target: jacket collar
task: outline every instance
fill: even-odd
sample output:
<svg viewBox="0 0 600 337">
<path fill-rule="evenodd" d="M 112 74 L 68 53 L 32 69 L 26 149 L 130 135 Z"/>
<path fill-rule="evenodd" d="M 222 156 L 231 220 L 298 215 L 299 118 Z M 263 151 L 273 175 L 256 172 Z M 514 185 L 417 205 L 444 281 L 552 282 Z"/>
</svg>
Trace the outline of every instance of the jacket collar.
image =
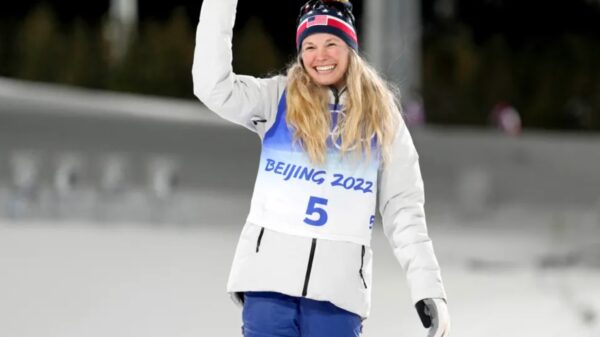
<svg viewBox="0 0 600 337">
<path fill-rule="evenodd" d="M 344 85 L 344 87 L 340 89 L 338 89 L 334 87 L 329 87 L 328 91 L 330 104 L 334 104 L 343 105 L 346 100 L 347 96 L 347 89 Z"/>
</svg>

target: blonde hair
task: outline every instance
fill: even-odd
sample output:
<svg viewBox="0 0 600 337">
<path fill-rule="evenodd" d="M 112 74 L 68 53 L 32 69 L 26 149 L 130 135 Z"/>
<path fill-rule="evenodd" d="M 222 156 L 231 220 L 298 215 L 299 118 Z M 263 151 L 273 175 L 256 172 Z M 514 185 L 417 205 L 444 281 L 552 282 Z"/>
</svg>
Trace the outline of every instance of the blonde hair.
<svg viewBox="0 0 600 337">
<path fill-rule="evenodd" d="M 380 77 L 377 72 L 360 57 L 354 50 L 350 50 L 350 58 L 345 80 L 346 84 L 347 96 L 344 106 L 344 118 L 338 118 L 338 131 L 334 136 L 333 142 L 341 141 L 340 151 L 345 154 L 353 152 L 358 155 L 366 155 L 370 158 L 372 142 L 376 142 L 385 163 L 389 157 L 389 150 L 400 118 L 400 107 L 395 94 L 397 90 Z M 294 139 L 300 143 L 312 162 L 316 164 L 322 164 L 326 161 L 327 139 L 330 134 L 332 119 L 328 107 L 329 101 L 328 88 L 314 83 L 305 70 L 299 56 L 296 61 L 289 66 L 287 73 L 288 78 L 286 103 L 287 107 L 286 123 L 293 129 Z"/>
</svg>

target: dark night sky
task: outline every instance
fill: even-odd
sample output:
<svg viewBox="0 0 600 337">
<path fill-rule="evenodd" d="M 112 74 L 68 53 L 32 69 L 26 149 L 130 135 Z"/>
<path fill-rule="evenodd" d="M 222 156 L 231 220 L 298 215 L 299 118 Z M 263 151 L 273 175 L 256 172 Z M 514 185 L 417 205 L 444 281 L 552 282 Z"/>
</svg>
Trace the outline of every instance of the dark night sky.
<svg viewBox="0 0 600 337">
<path fill-rule="evenodd" d="M 11 2 L 0 11 L 0 18 L 16 18 L 23 17 L 30 10 L 37 5 L 44 4 L 49 5 L 57 14 L 61 20 L 69 20 L 75 17 L 81 17 L 95 22 L 100 17 L 107 12 L 110 0 L 70 1 L 46 0 L 47 1 L 31 0 L 22 0 L 17 2 Z M 154 18 L 155 19 L 166 19 L 174 8 L 179 7 L 185 8 L 189 15 L 196 20 L 201 6 L 202 0 L 184 0 L 156 1 L 144 0 L 139 2 L 139 14 L 142 19 Z M 238 12 L 241 19 L 251 15 L 263 16 L 272 15 L 274 10 L 280 12 L 279 16 L 287 19 L 295 17 L 298 8 L 303 4 L 303 0 L 277 2 L 277 7 L 272 7 L 275 2 L 265 1 L 254 1 L 240 0 L 238 7 Z M 358 1 L 355 1 L 358 7 Z"/>
<path fill-rule="evenodd" d="M 236 28 L 242 27 L 248 18 L 254 16 L 261 18 L 267 31 L 272 34 L 276 44 L 283 49 L 293 48 L 293 39 L 289 38 L 294 36 L 296 14 L 306 0 L 280 1 L 258 1 L 240 0 L 238 4 L 238 16 L 236 22 Z M 106 13 L 109 6 L 110 0 L 68 1 L 48 0 L 44 1 L 28 0 L 22 0 L 17 2 L 11 2 L 0 11 L 0 20 L 6 20 L 17 21 L 25 16 L 33 8 L 43 3 L 51 7 L 61 22 L 69 22 L 76 18 L 82 18 L 92 24 L 98 24 Z M 161 1 L 139 0 L 138 5 L 140 20 L 166 20 L 174 9 L 178 7 L 184 8 L 189 17 L 192 24 L 196 25 L 202 1 L 198 0 L 181 0 Z M 359 14 L 362 10 L 362 1 L 354 0 L 354 4 L 360 33 L 360 18 Z"/>
<path fill-rule="evenodd" d="M 533 0 L 510 1 L 492 0 L 485 1 L 479 0 L 462 0 L 460 10 L 460 20 L 469 26 L 474 27 L 473 32 L 476 40 L 484 39 L 493 34 L 504 34 L 508 40 L 517 43 L 531 38 L 542 37 L 550 37 L 565 33 L 587 35 L 600 38 L 600 4 L 590 5 L 591 1 L 581 0 L 563 0 L 559 1 Z"/>
</svg>

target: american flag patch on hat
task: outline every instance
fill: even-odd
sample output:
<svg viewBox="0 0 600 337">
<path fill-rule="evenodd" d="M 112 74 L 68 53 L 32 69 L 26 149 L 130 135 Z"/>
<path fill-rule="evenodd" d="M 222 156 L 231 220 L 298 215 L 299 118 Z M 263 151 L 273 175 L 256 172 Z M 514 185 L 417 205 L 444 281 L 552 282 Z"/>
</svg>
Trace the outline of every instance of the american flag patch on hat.
<svg viewBox="0 0 600 337">
<path fill-rule="evenodd" d="M 316 15 L 309 18 L 307 24 L 307 28 L 314 26 L 327 26 L 328 24 L 328 16 L 326 15 Z"/>
</svg>

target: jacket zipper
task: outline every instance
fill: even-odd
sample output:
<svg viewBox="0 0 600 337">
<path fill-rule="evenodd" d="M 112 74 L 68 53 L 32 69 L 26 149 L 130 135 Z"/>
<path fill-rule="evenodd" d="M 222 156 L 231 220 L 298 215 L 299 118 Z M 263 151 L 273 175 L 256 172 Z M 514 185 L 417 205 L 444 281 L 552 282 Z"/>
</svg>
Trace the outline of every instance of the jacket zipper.
<svg viewBox="0 0 600 337">
<path fill-rule="evenodd" d="M 359 274 L 363 283 L 365 289 L 367 289 L 367 285 L 365 280 L 364 277 L 363 272 L 364 258 L 366 250 L 365 246 L 363 244 L 362 246 L 361 261 L 361 265 L 359 270 Z"/>
<path fill-rule="evenodd" d="M 314 256 L 316 247 L 316 239 L 314 238 L 313 237 L 311 247 L 308 264 L 305 279 L 304 285 L 302 293 L 302 297 L 304 297 L 307 295 L 307 291 L 308 285 L 310 278 Z"/>
<path fill-rule="evenodd" d="M 329 89 L 333 91 L 332 92 L 334 96 L 334 110 L 337 110 L 338 108 L 339 103 L 341 94 L 347 89 L 345 87 L 341 90 L 336 89 L 338 88 L 332 87 Z"/>
<path fill-rule="evenodd" d="M 260 252 L 259 251 L 260 246 L 261 242 L 264 232 L 265 227 L 262 227 L 259 234 L 257 241 L 256 248 L 256 253 Z"/>
<path fill-rule="evenodd" d="M 333 90 L 334 98 L 335 98 L 334 103 L 334 110 L 337 110 L 338 108 L 339 100 L 340 96 L 337 89 L 331 89 Z"/>
</svg>

